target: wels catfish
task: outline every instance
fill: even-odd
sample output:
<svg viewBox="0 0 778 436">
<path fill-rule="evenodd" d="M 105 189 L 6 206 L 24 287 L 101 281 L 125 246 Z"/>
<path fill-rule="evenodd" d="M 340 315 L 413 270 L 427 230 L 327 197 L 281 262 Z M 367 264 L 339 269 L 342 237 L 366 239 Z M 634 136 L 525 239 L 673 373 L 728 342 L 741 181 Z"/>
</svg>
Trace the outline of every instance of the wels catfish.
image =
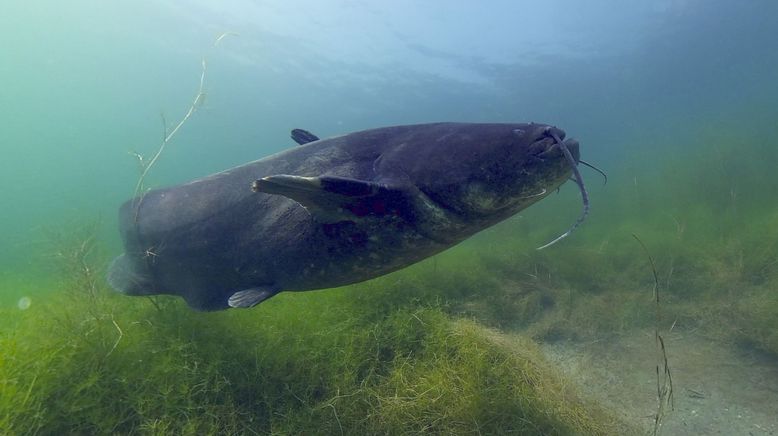
<svg viewBox="0 0 778 436">
<path fill-rule="evenodd" d="M 153 190 L 126 202 L 120 210 L 120 229 L 126 251 L 111 264 L 108 279 L 113 288 L 128 295 L 172 294 L 183 297 L 191 307 L 200 310 L 218 310 L 233 307 L 252 307 L 282 291 L 303 291 L 330 288 L 368 280 L 401 269 L 444 250 L 532 205 L 545 197 L 574 175 L 584 198 L 584 213 L 575 225 L 583 221 L 589 206 L 578 169 L 579 144 L 556 127 L 532 123 L 496 124 L 436 123 L 371 129 L 323 140 L 304 130 L 294 129 L 292 137 L 300 146 L 183 185 Z"/>
</svg>

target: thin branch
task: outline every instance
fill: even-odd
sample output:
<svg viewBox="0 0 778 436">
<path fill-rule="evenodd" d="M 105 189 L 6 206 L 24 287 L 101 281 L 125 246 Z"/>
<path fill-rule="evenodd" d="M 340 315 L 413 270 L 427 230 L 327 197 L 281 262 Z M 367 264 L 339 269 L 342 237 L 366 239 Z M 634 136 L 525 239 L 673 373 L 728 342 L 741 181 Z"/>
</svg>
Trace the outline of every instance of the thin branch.
<svg viewBox="0 0 778 436">
<path fill-rule="evenodd" d="M 204 84 L 207 66 L 205 57 L 202 60 L 202 67 L 198 91 L 194 99 L 185 115 L 173 129 L 173 130 L 166 134 L 159 148 L 153 157 L 145 167 L 136 185 L 134 197 L 138 196 L 142 188 L 146 176 L 151 169 L 155 164 L 164 150 L 166 146 L 197 109 L 201 100 L 204 95 Z M 136 204 L 139 206 L 143 199 L 143 195 Z"/>
<path fill-rule="evenodd" d="M 659 279 L 655 263 L 646 246 L 638 236 L 633 233 L 633 237 L 638 241 L 649 260 L 651 267 L 654 280 L 653 290 L 655 305 L 655 340 L 659 362 L 656 366 L 658 408 L 654 418 L 654 424 L 653 435 L 656 436 L 661 428 L 662 419 L 666 413 L 666 409 L 669 404 L 671 410 L 674 410 L 673 384 L 663 337 L 659 333 L 659 326 L 661 318 L 659 288 Z M 660 375 L 660 364 L 662 368 Z"/>
<path fill-rule="evenodd" d="M 111 320 L 113 324 L 117 330 L 119 334 L 119 335 L 113 346 L 110 351 L 106 354 L 106 358 L 111 355 L 118 345 L 123 337 L 123 331 L 115 320 L 113 314 L 111 314 Z"/>
</svg>

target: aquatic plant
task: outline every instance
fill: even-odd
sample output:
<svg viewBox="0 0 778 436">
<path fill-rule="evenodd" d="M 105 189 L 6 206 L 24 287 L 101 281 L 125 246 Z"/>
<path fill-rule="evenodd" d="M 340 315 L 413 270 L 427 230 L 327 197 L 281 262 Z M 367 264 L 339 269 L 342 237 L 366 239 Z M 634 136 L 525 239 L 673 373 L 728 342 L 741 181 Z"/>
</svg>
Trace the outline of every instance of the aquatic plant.
<svg viewBox="0 0 778 436">
<path fill-rule="evenodd" d="M 479 253 L 480 269 L 495 271 L 502 281 L 523 288 L 539 287 L 548 303 L 538 308 L 542 312 L 529 316 L 537 321 L 528 326 L 530 334 L 537 338 L 601 338 L 631 329 L 652 326 L 653 320 L 649 299 L 643 290 L 649 287 L 640 250 L 635 249 L 631 234 L 637 233 L 655 249 L 659 279 L 664 290 L 666 322 L 681 330 L 702 329 L 721 340 L 738 341 L 778 355 L 773 333 L 778 330 L 778 296 L 773 291 L 778 285 L 778 229 L 775 225 L 778 208 L 758 194 L 776 180 L 764 177 L 777 157 L 775 140 L 713 134 L 700 136 L 699 141 L 717 153 L 696 154 L 697 147 L 674 154 L 651 184 L 632 185 L 611 183 L 608 194 L 608 217 L 594 217 L 564 247 L 555 247 L 554 252 L 531 253 L 533 241 L 542 240 L 545 226 L 537 227 L 539 220 L 551 222 L 570 198 L 550 199 L 546 209 L 527 212 L 525 218 L 497 228 L 493 234 L 474 242 L 470 249 Z M 611 179 L 629 180 L 625 174 L 611 174 Z M 751 144 L 747 152 L 744 143 Z"/>
<path fill-rule="evenodd" d="M 163 133 L 162 140 L 153 156 L 147 160 L 140 154 L 136 152 L 130 153 L 136 158 L 138 162 L 140 173 L 134 192 L 133 198 L 140 196 L 138 203 L 138 207 L 142 200 L 145 193 L 144 182 L 147 175 L 157 162 L 166 147 L 179 131 L 189 120 L 194 113 L 201 107 L 205 100 L 206 96 L 204 87 L 207 69 L 207 61 L 204 56 L 201 61 L 201 71 L 199 79 L 199 85 L 192 102 L 181 119 L 170 129 L 163 112 L 162 117 Z M 226 36 L 237 36 L 237 34 L 230 32 L 224 32 L 215 38 L 213 46 L 217 47 Z"/>
<path fill-rule="evenodd" d="M 126 433 L 159 434 L 325 433 L 329 434 L 507 432 L 547 434 L 612 434 L 627 428 L 595 404 L 581 398 L 570 384 L 549 367 L 532 341 L 522 336 L 504 334 L 445 313 L 453 307 L 438 298 L 444 292 L 439 288 L 417 292 L 434 282 L 423 280 L 430 264 L 423 265 L 406 275 L 395 275 L 361 285 L 320 293 L 283 294 L 263 305 L 261 310 L 194 314 L 178 299 L 160 296 L 155 305 L 145 299 L 131 299 L 109 292 L 102 281 L 83 278 L 92 258 L 84 255 L 87 244 L 74 243 L 74 254 L 61 256 L 64 264 L 83 265 L 87 268 L 65 266 L 61 286 L 72 291 L 53 294 L 48 301 L 21 312 L 2 308 L 3 329 L 0 335 L 0 427 L 10 434 L 85 434 Z M 86 284 L 85 292 L 75 292 L 79 283 Z M 466 283 L 459 292 L 467 296 Z"/>
<path fill-rule="evenodd" d="M 664 338 L 660 331 L 660 324 L 662 320 L 660 298 L 659 279 L 655 263 L 646 246 L 638 236 L 634 234 L 632 235 L 640 245 L 648 259 L 654 281 L 653 291 L 655 306 L 655 318 L 654 333 L 656 350 L 658 361 L 656 366 L 658 407 L 654 419 L 653 434 L 656 436 L 660 430 L 664 416 L 667 412 L 668 406 L 671 410 L 674 408 L 672 376 L 668 361 Z"/>
</svg>

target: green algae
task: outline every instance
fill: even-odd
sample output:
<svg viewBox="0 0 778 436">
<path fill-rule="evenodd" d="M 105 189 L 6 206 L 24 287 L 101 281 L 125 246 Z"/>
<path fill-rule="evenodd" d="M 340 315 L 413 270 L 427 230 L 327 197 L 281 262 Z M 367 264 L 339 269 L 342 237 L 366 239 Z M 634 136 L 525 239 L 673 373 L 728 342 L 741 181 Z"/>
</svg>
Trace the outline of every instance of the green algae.
<svg viewBox="0 0 778 436">
<path fill-rule="evenodd" d="M 426 432 L 441 434 L 512 432 L 538 434 L 612 434 L 621 424 L 597 406 L 580 398 L 571 386 L 549 367 L 529 338 L 504 335 L 471 321 L 453 319 L 439 307 L 426 305 L 385 310 L 362 310 L 355 295 L 364 293 L 359 288 L 301 295 L 282 295 L 262 306 L 262 310 L 196 314 L 175 299 L 159 298 L 159 310 L 145 299 L 132 299 L 106 294 L 76 300 L 62 296 L 26 311 L 15 329 L 3 329 L 0 373 L 0 423 L 8 434 L 88 434 L 234 434 L 257 433 L 290 434 L 400 434 Z M 3 319 L 21 316 L 5 309 Z"/>
<path fill-rule="evenodd" d="M 608 412 L 584 398 L 546 362 L 536 345 L 526 336 L 502 333 L 456 315 L 460 303 L 480 281 L 445 282 L 452 298 L 444 300 L 442 289 L 431 286 L 438 278 L 437 266 L 429 263 L 367 283 L 324 292 L 282 294 L 254 310 L 194 313 L 180 299 L 171 297 L 129 298 L 108 291 L 102 279 L 100 252 L 89 235 L 95 228 L 87 226 L 67 234 L 56 269 L 60 275 L 58 290 L 25 311 L 6 305 L 1 311 L 0 349 L 0 428 L 7 434 L 389 434 L 430 433 L 608 434 L 633 431 Z"/>
</svg>

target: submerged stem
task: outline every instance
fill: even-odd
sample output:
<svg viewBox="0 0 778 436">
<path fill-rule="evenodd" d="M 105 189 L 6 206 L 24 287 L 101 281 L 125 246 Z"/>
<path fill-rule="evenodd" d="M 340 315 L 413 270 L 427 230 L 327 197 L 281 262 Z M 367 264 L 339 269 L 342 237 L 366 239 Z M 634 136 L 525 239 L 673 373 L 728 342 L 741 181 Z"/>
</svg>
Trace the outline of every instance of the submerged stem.
<svg viewBox="0 0 778 436">
<path fill-rule="evenodd" d="M 198 91 L 193 101 L 184 117 L 179 122 L 170 132 L 166 134 L 159 148 L 148 164 L 146 164 L 143 171 L 140 176 L 135 189 L 134 197 L 137 197 L 141 190 L 146 176 L 157 161 L 167 145 L 179 130 L 199 107 L 199 103 L 202 99 L 204 95 L 204 91 L 203 91 L 206 72 L 206 61 L 204 57 L 202 60 L 202 67 Z M 143 195 L 137 201 L 138 208 L 143 199 Z"/>
</svg>

